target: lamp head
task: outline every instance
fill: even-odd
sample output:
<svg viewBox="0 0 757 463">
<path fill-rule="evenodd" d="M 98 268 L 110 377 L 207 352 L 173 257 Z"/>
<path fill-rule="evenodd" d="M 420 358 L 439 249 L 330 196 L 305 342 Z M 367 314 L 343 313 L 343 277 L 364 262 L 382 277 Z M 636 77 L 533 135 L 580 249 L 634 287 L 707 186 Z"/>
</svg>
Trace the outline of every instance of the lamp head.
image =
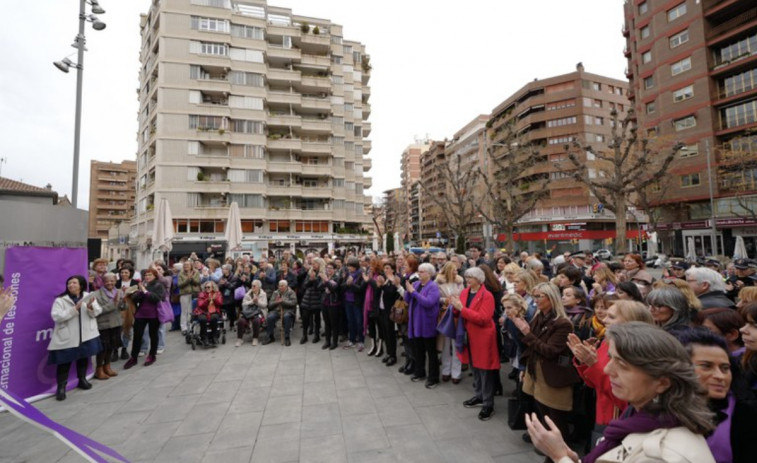
<svg viewBox="0 0 757 463">
<path fill-rule="evenodd" d="M 76 67 L 76 65 L 68 58 L 64 58 L 63 60 L 59 61 L 53 63 L 55 67 L 62 71 L 62 72 L 67 73 L 68 73 L 71 66 Z"/>
<path fill-rule="evenodd" d="M 98 19 L 95 15 L 92 14 L 88 16 L 88 20 L 92 23 L 93 30 L 94 29 L 98 31 L 102 30 L 106 28 L 106 24 Z"/>
<path fill-rule="evenodd" d="M 104 14 L 105 10 L 100 6 L 97 0 L 90 0 L 90 2 L 92 13 L 97 14 Z"/>
</svg>

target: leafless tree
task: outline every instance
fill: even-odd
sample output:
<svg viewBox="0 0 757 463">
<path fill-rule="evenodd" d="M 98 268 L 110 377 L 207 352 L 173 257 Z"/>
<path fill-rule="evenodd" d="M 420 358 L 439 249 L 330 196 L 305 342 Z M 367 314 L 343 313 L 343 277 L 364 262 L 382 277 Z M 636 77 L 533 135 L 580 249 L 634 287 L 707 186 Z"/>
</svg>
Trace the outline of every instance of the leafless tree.
<svg viewBox="0 0 757 463">
<path fill-rule="evenodd" d="M 467 240 L 468 225 L 476 220 L 478 211 L 476 189 L 476 183 L 481 176 L 478 168 L 468 169 L 462 168 L 460 155 L 456 154 L 445 160 L 435 165 L 437 182 L 442 188 L 436 189 L 429 185 L 419 184 L 422 191 L 438 208 L 438 213 L 442 223 L 446 223 L 449 229 L 457 239 L 456 246 L 458 252 L 464 252 L 464 247 Z"/>
<path fill-rule="evenodd" d="M 486 154 L 493 168 L 490 176 L 481 175 L 484 186 L 484 201 L 477 204 L 478 211 L 484 218 L 504 232 L 507 238 L 506 248 L 508 252 L 515 252 L 514 230 L 518 221 L 535 208 L 538 202 L 550 195 L 547 187 L 549 180 L 548 173 L 542 172 L 547 160 L 540 153 L 537 147 L 521 139 L 509 128 L 507 134 L 503 141 L 493 146 L 489 146 Z"/>
<path fill-rule="evenodd" d="M 633 110 L 629 110 L 625 118 L 620 121 L 617 112 L 614 108 L 611 113 L 612 129 L 609 144 L 606 149 L 596 149 L 578 140 L 567 146 L 569 159 L 576 169 L 575 178 L 587 185 L 590 191 L 604 207 L 616 215 L 616 233 L 615 248 L 617 253 L 627 252 L 627 244 L 626 235 L 628 206 L 633 204 L 633 197 L 664 177 L 677 153 L 684 146 L 679 141 L 662 153 L 647 138 L 639 136 L 635 121 Z"/>
</svg>

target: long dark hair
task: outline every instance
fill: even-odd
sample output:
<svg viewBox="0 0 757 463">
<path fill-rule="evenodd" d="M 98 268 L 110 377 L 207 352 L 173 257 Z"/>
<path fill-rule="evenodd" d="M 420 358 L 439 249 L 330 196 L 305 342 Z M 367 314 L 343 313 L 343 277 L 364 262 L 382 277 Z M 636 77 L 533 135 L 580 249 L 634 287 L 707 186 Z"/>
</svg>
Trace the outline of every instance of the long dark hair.
<svg viewBox="0 0 757 463">
<path fill-rule="evenodd" d="M 88 287 L 87 280 L 81 275 L 74 275 L 67 278 L 65 284 L 66 286 L 65 291 L 58 295 L 58 297 L 62 297 L 67 295 L 73 298 L 73 296 L 69 293 L 67 285 L 69 284 L 67 283 L 73 279 L 79 280 L 80 288 L 80 298 Z"/>
<path fill-rule="evenodd" d="M 486 264 L 482 264 L 478 266 L 484 273 L 485 279 L 484 285 L 492 294 L 497 293 L 502 291 L 502 287 L 499 281 L 494 273 L 490 267 Z"/>
</svg>

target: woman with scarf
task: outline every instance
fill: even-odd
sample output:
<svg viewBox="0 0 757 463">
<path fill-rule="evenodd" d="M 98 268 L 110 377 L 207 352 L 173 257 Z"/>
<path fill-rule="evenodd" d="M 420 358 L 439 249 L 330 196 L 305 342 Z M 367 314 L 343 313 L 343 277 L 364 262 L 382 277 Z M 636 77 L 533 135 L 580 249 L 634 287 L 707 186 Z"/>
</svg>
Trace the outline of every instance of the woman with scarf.
<svg viewBox="0 0 757 463">
<path fill-rule="evenodd" d="M 703 327 L 698 327 L 683 334 L 680 340 L 690 356 L 700 383 L 707 392 L 709 406 L 715 415 L 716 430 L 706 439 L 717 463 L 747 462 L 754 459 L 757 454 L 757 441 L 752 434 L 757 425 L 757 411 L 754 404 L 744 400 L 739 371 L 732 362 L 725 338 Z"/>
<path fill-rule="evenodd" d="M 596 395 L 594 425 L 590 447 L 595 446 L 596 438 L 600 437 L 605 427 L 625 410 L 627 403 L 615 397 L 612 393 L 610 379 L 603 370 L 609 361 L 608 344 L 604 339 L 605 330 L 603 328 L 601 337 L 597 337 L 597 342 L 589 340 L 582 340 L 574 334 L 568 335 L 568 345 L 574 356 L 573 364 L 586 385 L 595 390 Z M 604 327 L 608 328 L 613 325 L 635 321 L 653 324 L 653 320 L 646 306 L 638 301 L 619 301 L 610 302 L 604 321 Z"/>
<path fill-rule="evenodd" d="M 560 463 L 606 463 L 613 462 L 636 463 L 664 462 L 689 463 L 714 463 L 715 461 L 704 437 L 715 428 L 712 415 L 703 396 L 690 359 L 682 345 L 671 335 L 647 323 L 632 322 L 610 326 L 607 332 L 610 359 L 604 370 L 610 378 L 613 395 L 629 403 L 629 407 L 620 419 L 612 421 L 604 431 L 603 439 L 594 449 L 581 459 L 565 442 L 553 422 L 547 418 L 545 425 L 534 415 L 526 416 L 528 431 L 536 447 L 554 461 Z"/>
<path fill-rule="evenodd" d="M 95 377 L 99 380 L 105 380 L 118 375 L 110 366 L 111 361 L 111 357 L 110 353 L 120 345 L 121 334 L 122 318 L 120 311 L 120 307 L 122 307 L 122 293 L 115 287 L 117 276 L 113 273 L 106 273 L 103 277 L 103 287 L 94 293 L 96 299 L 103 311 L 97 317 L 98 330 L 100 334 L 100 340 L 103 346 L 103 350 L 97 354 Z"/>
<path fill-rule="evenodd" d="M 165 299 L 166 295 L 165 285 L 159 280 L 160 275 L 156 269 L 150 268 L 142 272 L 144 282 L 138 284 L 138 290 L 132 294 L 132 298 L 137 306 L 134 325 L 134 338 L 132 344 L 131 357 L 124 365 L 124 369 L 129 369 L 136 365 L 145 328 L 149 328 L 150 346 L 149 354 L 145 358 L 144 366 L 148 366 L 153 364 L 156 360 L 158 345 L 158 333 L 160 324 L 158 318 L 158 304 Z"/>
<path fill-rule="evenodd" d="M 526 307 L 525 314 L 521 317 L 528 323 L 530 323 L 537 311 L 535 300 L 531 297 L 531 292 L 538 283 L 538 278 L 531 270 L 520 270 L 513 278 L 514 295 L 520 296 L 524 302 Z M 520 361 L 520 357 L 525 349 L 525 345 L 521 341 L 521 337 L 520 332 L 511 319 L 512 318 L 505 313 L 500 317 L 499 324 L 503 326 L 504 330 L 516 345 L 516 351 L 514 356 L 510 358 L 513 368 L 508 377 L 512 380 L 518 381 L 519 372 L 525 371 L 525 365 Z M 503 311 L 505 302 L 501 301 L 503 304 Z"/>
<path fill-rule="evenodd" d="M 574 332 L 581 340 L 585 340 L 592 336 L 591 324 L 591 320 L 593 316 L 593 312 L 587 303 L 586 293 L 580 288 L 575 286 L 570 286 L 563 289 L 561 299 L 567 315 L 574 327 Z"/>
<path fill-rule="evenodd" d="M 200 325 L 200 332 L 201 342 L 212 347 L 216 347 L 216 336 L 218 323 L 222 315 L 221 306 L 222 308 L 223 298 L 216 284 L 212 281 L 207 281 L 202 284 L 203 291 L 199 294 L 198 299 L 197 306 L 194 313 L 198 320 Z M 210 323 L 211 333 L 209 338 L 207 335 L 207 327 Z"/>
<path fill-rule="evenodd" d="M 56 376 L 57 382 L 56 399 L 61 401 L 66 399 L 66 387 L 71 364 L 75 361 L 78 381 L 77 387 L 84 390 L 91 389 L 92 385 L 86 378 L 86 371 L 89 358 L 102 350 L 102 345 L 100 341 L 96 318 L 101 312 L 101 308 L 94 297 L 84 291 L 87 286 L 87 282 L 83 276 L 77 275 L 67 278 L 66 283 L 66 290 L 55 299 L 51 311 L 51 316 L 55 324 L 48 348 L 48 364 L 56 366 Z"/>
<path fill-rule="evenodd" d="M 441 313 L 439 318 L 442 319 L 444 313 L 455 298 L 458 298 L 464 288 L 464 279 L 457 274 L 457 269 L 454 263 L 447 262 L 436 277 L 436 282 L 439 287 L 441 297 L 440 298 Z M 441 367 L 442 381 L 447 382 L 451 379 L 454 384 L 458 384 L 461 380 L 462 367 L 462 363 L 456 352 L 454 339 L 445 336 L 440 334 L 442 340 L 441 355 Z"/>
<path fill-rule="evenodd" d="M 135 276 L 134 268 L 130 265 L 124 264 L 119 271 L 119 278 L 116 283 L 116 287 L 121 293 L 121 298 L 125 307 L 122 311 L 122 316 L 123 320 L 121 332 L 121 344 L 120 360 L 127 360 L 130 356 L 128 349 L 133 336 L 134 314 L 136 310 L 136 306 L 131 296 L 138 288 L 139 281 Z"/>
</svg>

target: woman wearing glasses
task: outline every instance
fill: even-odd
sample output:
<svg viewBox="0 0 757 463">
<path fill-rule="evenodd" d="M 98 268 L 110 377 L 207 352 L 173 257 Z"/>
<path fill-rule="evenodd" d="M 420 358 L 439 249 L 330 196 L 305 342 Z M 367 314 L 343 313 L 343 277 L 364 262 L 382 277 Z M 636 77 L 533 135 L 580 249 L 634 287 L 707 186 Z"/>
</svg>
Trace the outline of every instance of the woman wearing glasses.
<svg viewBox="0 0 757 463">
<path fill-rule="evenodd" d="M 194 314 L 197 318 L 200 324 L 200 333 L 202 341 L 207 345 L 216 346 L 216 337 L 218 321 L 221 317 L 221 310 L 223 298 L 216 284 L 211 281 L 206 281 L 202 286 L 203 290 L 199 295 L 197 305 Z M 209 322 L 212 333 L 208 339 L 207 335 L 207 326 Z"/>
</svg>

